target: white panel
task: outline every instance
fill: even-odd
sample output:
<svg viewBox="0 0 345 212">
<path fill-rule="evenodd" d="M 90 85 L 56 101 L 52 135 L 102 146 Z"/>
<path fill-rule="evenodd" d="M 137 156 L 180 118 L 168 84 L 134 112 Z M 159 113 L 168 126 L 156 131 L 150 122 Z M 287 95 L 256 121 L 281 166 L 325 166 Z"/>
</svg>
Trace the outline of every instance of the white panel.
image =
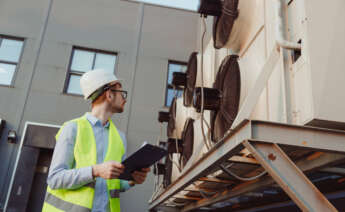
<svg viewBox="0 0 345 212">
<path fill-rule="evenodd" d="M 344 111 L 345 105 L 345 70 L 344 72 L 345 62 L 344 58 L 345 52 L 345 26 L 344 22 L 345 18 L 345 1 L 341 0 L 323 1 L 305 0 L 306 7 L 308 39 L 309 46 L 308 47 L 310 62 L 314 112 L 314 118 L 336 121 L 341 122 L 345 122 L 345 115 Z"/>
<path fill-rule="evenodd" d="M 239 13 L 238 17 L 234 23 L 233 28 L 230 35 L 229 40 L 225 47 L 230 49 L 235 52 L 242 54 L 248 47 L 264 24 L 264 1 L 260 0 L 240 0 L 238 5 Z"/>
<path fill-rule="evenodd" d="M 240 69 L 241 75 L 241 87 L 240 108 L 244 100 L 250 90 L 255 83 L 257 78 L 260 73 L 261 69 L 265 63 L 266 58 L 265 55 L 265 48 L 264 31 L 261 31 L 256 38 L 244 55 L 239 60 Z M 267 119 L 266 98 L 265 90 L 262 95 L 258 101 L 258 103 L 253 113 L 251 118 L 256 119 Z"/>
<path fill-rule="evenodd" d="M 284 80 L 284 72 L 282 55 L 279 61 L 268 82 L 268 87 L 269 115 L 269 119 L 270 121 L 281 122 L 286 122 L 286 112 L 285 101 Z"/>
<path fill-rule="evenodd" d="M 295 114 L 297 118 L 296 123 L 301 124 L 305 123 L 311 119 L 312 119 L 313 114 L 312 105 L 312 101 L 311 88 L 310 79 L 309 66 L 303 60 L 299 60 L 303 62 L 301 66 L 297 66 L 298 68 L 293 76 L 295 93 L 296 101 L 296 107 Z"/>
</svg>

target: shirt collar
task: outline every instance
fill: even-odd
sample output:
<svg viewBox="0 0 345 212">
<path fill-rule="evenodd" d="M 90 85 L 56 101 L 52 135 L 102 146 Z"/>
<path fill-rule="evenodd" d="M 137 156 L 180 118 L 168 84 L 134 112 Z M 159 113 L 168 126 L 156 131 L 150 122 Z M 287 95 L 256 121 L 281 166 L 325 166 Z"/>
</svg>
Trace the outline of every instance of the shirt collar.
<svg viewBox="0 0 345 212">
<path fill-rule="evenodd" d="M 88 112 L 88 113 L 85 114 L 86 117 L 89 122 L 94 126 L 95 126 L 98 122 L 101 126 L 102 124 L 101 120 L 100 120 L 96 117 L 92 115 L 92 114 Z M 104 127 L 108 128 L 109 126 L 109 120 L 105 125 Z"/>
</svg>

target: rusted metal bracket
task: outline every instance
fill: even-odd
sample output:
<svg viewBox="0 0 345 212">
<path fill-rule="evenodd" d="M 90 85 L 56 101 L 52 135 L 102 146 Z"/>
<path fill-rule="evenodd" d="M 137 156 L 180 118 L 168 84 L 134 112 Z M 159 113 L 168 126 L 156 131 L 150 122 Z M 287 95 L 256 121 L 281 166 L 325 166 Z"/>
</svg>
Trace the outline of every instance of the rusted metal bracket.
<svg viewBox="0 0 345 212">
<path fill-rule="evenodd" d="M 243 143 L 246 148 L 252 152 L 254 156 L 280 186 L 299 207 L 302 211 L 308 211 L 323 212 L 332 211 L 338 211 L 317 188 L 313 184 L 295 164 L 290 159 L 278 145 L 274 143 L 270 144 L 257 143 L 248 141 L 244 141 Z"/>
</svg>

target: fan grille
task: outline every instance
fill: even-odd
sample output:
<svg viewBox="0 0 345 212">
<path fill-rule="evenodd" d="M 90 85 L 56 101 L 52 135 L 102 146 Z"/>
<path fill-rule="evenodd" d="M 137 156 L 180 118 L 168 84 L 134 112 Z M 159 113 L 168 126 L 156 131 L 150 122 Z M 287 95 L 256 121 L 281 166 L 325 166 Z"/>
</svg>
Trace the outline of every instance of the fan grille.
<svg viewBox="0 0 345 212">
<path fill-rule="evenodd" d="M 226 131 L 231 127 L 233 122 L 237 115 L 239 107 L 240 96 L 241 86 L 240 69 L 237 60 L 238 56 L 234 55 L 226 57 L 223 61 L 218 73 L 213 87 L 221 91 L 221 97 L 219 109 L 211 112 L 211 127 L 212 141 L 216 142 L 223 137 Z"/>
<path fill-rule="evenodd" d="M 185 123 L 184 128 L 182 135 L 183 144 L 182 155 L 181 160 L 184 167 L 192 155 L 193 154 L 194 136 L 194 120 L 190 118 L 188 119 L 187 119 Z"/>
<path fill-rule="evenodd" d="M 169 119 L 167 127 L 167 135 L 169 138 L 174 137 L 174 131 L 176 127 L 175 125 L 176 119 L 176 103 L 177 99 L 178 98 L 174 97 L 171 104 L 169 111 Z"/>
<path fill-rule="evenodd" d="M 197 72 L 197 52 L 193 52 L 190 56 L 188 63 L 186 74 L 186 85 L 184 89 L 184 96 L 183 100 L 184 106 L 188 106 L 187 107 L 191 106 L 193 99 L 193 94 L 196 82 Z"/>
<path fill-rule="evenodd" d="M 238 0 L 224 0 L 222 7 L 222 13 L 220 16 L 216 16 L 214 19 L 213 28 L 213 33 L 214 47 L 217 49 L 223 48 L 226 44 L 227 43 L 231 33 L 234 23 L 238 16 Z"/>
</svg>

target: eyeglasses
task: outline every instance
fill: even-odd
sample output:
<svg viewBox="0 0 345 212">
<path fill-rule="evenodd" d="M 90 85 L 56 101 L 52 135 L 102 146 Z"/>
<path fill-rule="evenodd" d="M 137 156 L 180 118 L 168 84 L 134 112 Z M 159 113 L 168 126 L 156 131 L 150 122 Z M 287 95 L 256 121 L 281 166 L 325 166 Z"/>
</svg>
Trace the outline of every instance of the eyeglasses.
<svg viewBox="0 0 345 212">
<path fill-rule="evenodd" d="M 125 99 L 126 101 L 127 97 L 127 91 L 122 90 L 110 89 L 112 92 L 121 92 L 121 94 L 124 100 Z"/>
</svg>

